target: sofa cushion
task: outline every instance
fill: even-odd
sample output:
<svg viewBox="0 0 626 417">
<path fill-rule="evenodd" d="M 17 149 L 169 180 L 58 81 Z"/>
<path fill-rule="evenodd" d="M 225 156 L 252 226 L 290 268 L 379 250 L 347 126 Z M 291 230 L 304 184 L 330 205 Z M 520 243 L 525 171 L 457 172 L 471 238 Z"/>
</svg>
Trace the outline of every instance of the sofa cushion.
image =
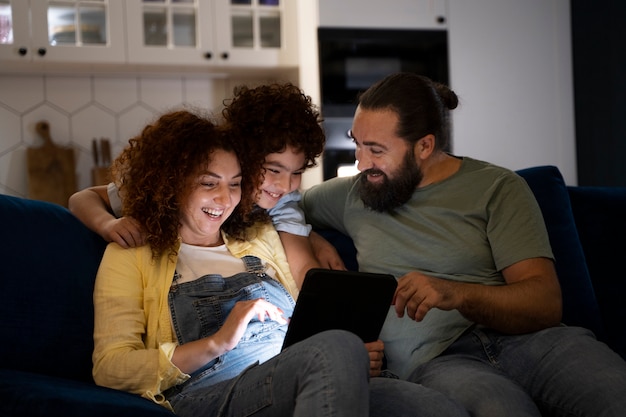
<svg viewBox="0 0 626 417">
<path fill-rule="evenodd" d="M 595 295 L 583 250 L 576 227 L 567 188 L 560 172 L 556 166 L 538 166 L 517 171 L 528 183 L 533 192 L 542 212 L 555 258 L 555 264 L 562 291 L 563 301 L 563 322 L 568 325 L 575 325 L 585 327 L 591 330 L 600 338 L 604 336 L 604 330 L 600 315 L 598 303 Z"/>
<path fill-rule="evenodd" d="M 624 358 L 626 358 L 626 333 L 625 329 L 626 317 L 626 304 L 623 299 L 626 292 L 626 273 L 624 273 L 624 246 L 623 241 L 626 235 L 626 222 L 624 218 L 626 211 L 626 187 L 599 187 L 578 186 L 568 188 L 577 227 L 585 254 L 593 285 L 600 309 L 605 329 L 605 341 Z"/>
<path fill-rule="evenodd" d="M 93 384 L 26 372 L 0 369 L 0 416 L 31 417 L 132 417 L 171 417 L 175 415 L 165 408 L 139 396 L 125 392 L 97 386 Z"/>
<path fill-rule="evenodd" d="M 3 336 L 3 341 L 0 345 L 0 368 L 26 371 L 91 382 L 91 356 L 93 348 L 93 286 L 97 269 L 105 247 L 104 240 L 88 229 L 64 207 L 50 203 L 0 195 L 0 233 L 2 268 L 0 279 L 0 332 Z"/>
</svg>

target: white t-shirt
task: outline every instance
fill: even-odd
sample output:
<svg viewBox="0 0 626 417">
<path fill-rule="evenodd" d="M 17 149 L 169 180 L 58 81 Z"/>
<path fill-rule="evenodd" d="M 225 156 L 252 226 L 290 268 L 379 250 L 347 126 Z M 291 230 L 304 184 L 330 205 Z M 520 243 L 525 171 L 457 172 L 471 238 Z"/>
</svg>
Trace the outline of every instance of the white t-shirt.
<svg viewBox="0 0 626 417">
<path fill-rule="evenodd" d="M 179 251 L 176 269 L 179 275 L 177 283 L 182 283 L 192 281 L 208 274 L 219 274 L 226 278 L 242 272 L 246 271 L 245 266 L 242 260 L 232 255 L 225 245 L 213 247 L 207 247 L 197 246 L 181 243 Z M 273 277 L 276 275 L 274 269 L 264 264 L 266 268 L 265 273 Z"/>
</svg>

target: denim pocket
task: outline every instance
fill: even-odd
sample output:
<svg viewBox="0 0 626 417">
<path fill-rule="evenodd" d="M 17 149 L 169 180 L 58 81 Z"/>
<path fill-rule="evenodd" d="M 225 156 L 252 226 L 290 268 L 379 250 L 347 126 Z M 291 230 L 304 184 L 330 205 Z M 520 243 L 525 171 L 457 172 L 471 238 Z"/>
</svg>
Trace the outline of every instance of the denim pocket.
<svg viewBox="0 0 626 417">
<path fill-rule="evenodd" d="M 233 291 L 209 296 L 196 296 L 191 304 L 196 317 L 198 328 L 191 336 L 198 339 L 212 335 L 220 329 L 228 316 L 237 302 L 257 299 L 266 297 L 264 286 L 258 282 Z M 190 330 L 185 331 L 186 337 L 190 337 Z M 255 317 L 251 321 L 252 324 L 259 319 Z M 184 328 L 190 322 L 182 325 Z"/>
</svg>

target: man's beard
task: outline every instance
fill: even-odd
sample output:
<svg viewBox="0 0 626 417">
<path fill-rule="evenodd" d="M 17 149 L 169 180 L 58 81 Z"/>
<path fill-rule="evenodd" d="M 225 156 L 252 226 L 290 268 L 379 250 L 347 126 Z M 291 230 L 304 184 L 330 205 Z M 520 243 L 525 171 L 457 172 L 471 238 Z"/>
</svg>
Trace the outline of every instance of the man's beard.
<svg viewBox="0 0 626 417">
<path fill-rule="evenodd" d="M 401 206 L 409 200 L 424 175 L 417 166 L 414 156 L 411 152 L 407 152 L 402 164 L 394 173 L 394 178 L 390 178 L 380 170 L 376 169 L 370 169 L 362 172 L 360 180 L 360 197 L 366 207 L 379 212 L 386 212 L 393 213 L 395 209 Z M 373 184 L 367 180 L 367 174 L 379 174 L 383 176 L 383 181 L 379 184 Z"/>
</svg>

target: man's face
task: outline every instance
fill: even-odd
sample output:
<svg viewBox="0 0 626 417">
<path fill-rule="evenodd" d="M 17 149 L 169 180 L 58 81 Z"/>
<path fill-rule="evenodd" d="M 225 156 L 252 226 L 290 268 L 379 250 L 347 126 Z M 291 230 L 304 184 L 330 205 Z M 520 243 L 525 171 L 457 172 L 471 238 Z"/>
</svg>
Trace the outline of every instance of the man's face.
<svg viewBox="0 0 626 417">
<path fill-rule="evenodd" d="M 412 147 L 395 133 L 398 121 L 396 113 L 390 110 L 365 110 L 358 107 L 355 115 L 351 133 L 356 146 L 357 167 L 362 172 L 360 196 L 365 205 L 374 210 L 382 212 L 386 211 L 390 212 L 407 202 L 422 179 L 422 174 L 416 162 Z"/>
</svg>

